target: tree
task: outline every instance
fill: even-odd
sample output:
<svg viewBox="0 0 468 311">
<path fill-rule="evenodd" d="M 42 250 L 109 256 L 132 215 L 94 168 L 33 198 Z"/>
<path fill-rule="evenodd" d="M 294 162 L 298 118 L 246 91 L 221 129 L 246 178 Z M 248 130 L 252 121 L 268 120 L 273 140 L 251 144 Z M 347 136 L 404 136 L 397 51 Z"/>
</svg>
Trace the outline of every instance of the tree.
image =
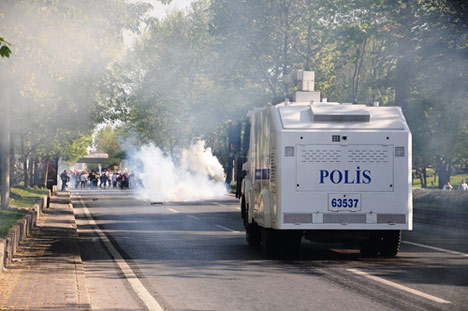
<svg viewBox="0 0 468 311">
<path fill-rule="evenodd" d="M 459 135 L 466 132 L 464 101 L 468 79 L 466 4 L 457 1 L 441 0 L 414 1 L 410 0 L 388 1 L 359 0 L 305 1 L 294 0 L 252 1 L 203 0 L 194 2 L 192 10 L 189 14 L 177 13 L 162 21 L 153 21 L 128 59 L 113 67 L 118 79 L 110 78 L 106 92 L 102 93 L 109 119 L 122 121 L 126 132 L 139 138 L 137 144 L 153 142 L 169 153 L 179 145 L 188 143 L 193 137 L 207 137 L 211 144 L 224 145 L 217 142 L 223 123 L 230 119 L 239 119 L 251 108 L 263 105 L 274 97 L 284 97 L 293 91 L 293 87 L 284 83 L 284 74 L 292 69 L 316 70 L 316 84 L 322 95 L 335 101 L 365 104 L 397 105 L 401 107 L 413 131 L 416 169 L 424 180 L 424 168 L 430 164 L 435 165 L 439 158 L 440 171 L 449 176 L 450 166 L 462 156 L 464 148 Z"/>
<path fill-rule="evenodd" d="M 104 163 L 104 167 L 111 168 L 115 166 L 119 166 L 121 162 L 125 157 L 125 155 L 121 149 L 120 144 L 119 137 L 120 137 L 118 129 L 116 129 L 110 125 L 109 125 L 99 130 L 95 138 L 94 144 L 96 148 L 97 152 L 104 153 L 108 153 L 108 160 Z"/>
<path fill-rule="evenodd" d="M 120 0 L 107 0 L 98 2 L 73 0 L 64 2 L 17 1 L 5 0 L 0 5 L 1 14 L 0 25 L 1 30 L 7 29 L 12 41 L 17 42 L 13 48 L 15 57 L 7 63 L 2 63 L 2 76 L 13 82 L 12 91 L 12 99 L 14 103 L 12 111 L 12 142 L 19 146 L 23 168 L 24 183 L 29 184 L 30 164 L 34 159 L 55 156 L 67 157 L 79 150 L 82 154 L 86 149 L 66 150 L 62 146 L 74 147 L 76 142 L 88 139 L 98 119 L 97 96 L 108 66 L 120 56 L 123 46 L 121 33 L 123 27 L 134 30 L 138 29 L 140 16 L 145 12 L 146 5 L 132 5 Z"/>
</svg>

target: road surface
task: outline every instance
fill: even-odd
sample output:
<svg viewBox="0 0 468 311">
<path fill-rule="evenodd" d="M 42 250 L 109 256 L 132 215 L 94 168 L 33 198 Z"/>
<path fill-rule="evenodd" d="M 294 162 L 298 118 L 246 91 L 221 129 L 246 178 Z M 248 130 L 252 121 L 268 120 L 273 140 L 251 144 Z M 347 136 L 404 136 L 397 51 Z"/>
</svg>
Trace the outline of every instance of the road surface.
<svg viewBox="0 0 468 311">
<path fill-rule="evenodd" d="M 468 230 L 447 228 L 416 224 L 414 232 L 404 232 L 400 254 L 394 258 L 361 258 L 356 247 L 333 244 L 320 244 L 304 241 L 300 256 L 294 260 L 264 258 L 260 250 L 249 247 L 245 240 L 238 201 L 231 197 L 197 202 L 151 202 L 135 199 L 131 191 L 96 190 L 71 192 L 79 232 L 81 252 L 93 310 L 352 310 L 468 310 Z"/>
</svg>

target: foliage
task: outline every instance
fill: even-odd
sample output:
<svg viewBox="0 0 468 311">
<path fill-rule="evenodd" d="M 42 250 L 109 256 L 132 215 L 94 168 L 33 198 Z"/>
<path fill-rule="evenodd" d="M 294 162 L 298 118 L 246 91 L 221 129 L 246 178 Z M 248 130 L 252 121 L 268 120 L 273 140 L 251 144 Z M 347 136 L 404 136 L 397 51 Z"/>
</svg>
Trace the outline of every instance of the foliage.
<svg viewBox="0 0 468 311">
<path fill-rule="evenodd" d="M 11 44 L 4 39 L 5 38 L 0 37 L 0 55 L 2 58 L 5 57 L 9 57 L 11 53 L 9 46 L 11 46 Z"/>
<path fill-rule="evenodd" d="M 12 141 L 20 155 L 19 159 L 23 164 L 25 183 L 28 182 L 28 170 L 32 159 L 60 157 L 70 161 L 84 154 L 92 131 L 98 119 L 99 110 L 97 95 L 109 65 L 119 57 L 123 48 L 122 35 L 122 28 L 138 31 L 140 21 L 139 17 L 147 11 L 149 5 L 129 4 L 121 0 L 107 0 L 95 2 L 74 0 L 58 2 L 54 1 L 21 1 L 5 0 L 0 3 L 0 31 L 7 32 L 12 41 L 17 43 L 12 47 L 15 57 L 2 64 L 1 79 L 1 92 L 12 102 L 11 123 Z"/>
<path fill-rule="evenodd" d="M 131 54 L 122 62 L 114 65 L 114 75 L 109 76 L 106 92 L 102 94 L 107 106 L 104 118 L 123 121 L 124 136 L 137 140 L 136 145 L 152 142 L 171 152 L 175 146 L 187 143 L 194 137 L 204 137 L 220 156 L 225 157 L 222 126 L 228 119 L 240 119 L 250 109 L 264 104 L 273 98 L 287 95 L 294 90 L 283 82 L 284 74 L 295 68 L 316 71 L 316 84 L 322 95 L 335 101 L 359 103 L 401 106 L 412 129 L 414 141 L 414 164 L 423 177 L 423 169 L 429 165 L 437 166 L 443 180 L 457 162 L 466 157 L 467 147 L 467 111 L 465 102 L 468 79 L 468 30 L 466 20 L 467 5 L 459 1 L 437 0 L 415 1 L 410 0 L 388 1 L 359 0 L 305 1 L 290 0 L 254 1 L 201 0 L 194 2 L 189 14 L 176 13 L 161 21 L 154 21 L 148 28 Z"/>
<path fill-rule="evenodd" d="M 124 156 L 117 146 L 117 140 L 137 144 L 154 143 L 168 153 L 196 138 L 204 138 L 224 163 L 230 163 L 226 148 L 224 123 L 243 118 L 249 109 L 263 105 L 274 98 L 289 96 L 295 89 L 284 82 L 284 75 L 293 69 L 315 70 L 316 74 L 316 89 L 332 101 L 401 106 L 412 130 L 414 167 L 423 184 L 427 183 L 425 169 L 430 165 L 437 168 L 441 185 L 449 179 L 455 166 L 465 160 L 468 149 L 468 110 L 466 106 L 468 75 L 468 5 L 463 1 L 454 0 L 394 1 L 354 0 L 305 1 L 299 0 L 268 0 L 249 1 L 195 0 L 189 13 L 175 12 L 162 20 L 145 17 L 146 5 L 132 5 L 120 0 L 49 2 L 4 0 L 0 6 L 0 11 L 8 13 L 0 17 L 0 33 L 8 32 L 8 39 L 18 43 L 11 47 L 16 56 L 3 64 L 14 96 L 13 119 L 13 133 L 24 162 L 33 155 L 42 157 L 60 155 L 71 160 L 82 151 L 96 122 L 114 122 L 114 130 L 105 129 L 99 136 L 98 149 L 107 150 L 115 164 Z M 123 27 L 141 33 L 134 47 L 123 52 L 121 37 Z"/>
<path fill-rule="evenodd" d="M 413 192 L 413 197 L 415 206 L 420 207 L 437 209 L 441 209 L 453 211 L 464 211 L 468 212 L 468 191 L 462 191 L 454 190 L 454 191 L 422 189 L 415 189 Z"/>
<path fill-rule="evenodd" d="M 118 135 L 119 130 L 114 128 L 109 125 L 99 130 L 95 138 L 94 142 L 97 152 L 102 153 L 107 153 L 109 157 L 107 161 L 104 163 L 103 167 L 113 169 L 114 166 L 118 166 L 124 158 L 125 156 L 121 149 L 119 140 Z"/>
</svg>

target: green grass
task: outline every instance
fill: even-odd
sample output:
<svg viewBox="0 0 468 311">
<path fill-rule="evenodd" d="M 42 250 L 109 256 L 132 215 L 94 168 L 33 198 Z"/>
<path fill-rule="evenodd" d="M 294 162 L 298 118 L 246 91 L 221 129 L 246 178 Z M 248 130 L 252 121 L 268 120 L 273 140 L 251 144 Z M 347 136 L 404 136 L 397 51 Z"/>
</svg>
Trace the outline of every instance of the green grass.
<svg viewBox="0 0 468 311">
<path fill-rule="evenodd" d="M 10 189 L 10 207 L 21 208 L 25 208 L 27 209 L 32 207 L 40 198 L 48 193 L 48 189 L 41 189 L 19 186 L 17 186 Z"/>
<path fill-rule="evenodd" d="M 48 193 L 48 189 L 41 189 L 28 187 L 18 186 L 10 189 L 10 200 L 9 205 L 13 208 L 20 209 L 18 210 L 0 210 L 0 237 L 5 237 L 11 227 L 20 219 L 26 214 L 28 209 L 32 208 L 32 207 L 40 198 Z"/>
<path fill-rule="evenodd" d="M 458 185 L 460 184 L 462 179 L 466 180 L 468 178 L 467 174 L 461 174 L 457 175 L 454 175 L 450 177 L 450 182 L 454 189 L 458 189 Z M 428 169 L 427 172 L 427 187 L 429 188 L 431 184 L 434 180 L 434 174 L 433 170 Z M 413 188 L 421 188 L 421 183 L 419 178 L 415 178 L 414 180 L 413 178 Z M 437 178 L 437 182 L 434 182 L 435 189 L 436 188 L 438 188 L 439 184 Z"/>
<path fill-rule="evenodd" d="M 6 236 L 8 232 L 9 229 L 20 219 L 27 213 L 27 210 L 0 210 L 0 238 L 2 238 Z"/>
</svg>

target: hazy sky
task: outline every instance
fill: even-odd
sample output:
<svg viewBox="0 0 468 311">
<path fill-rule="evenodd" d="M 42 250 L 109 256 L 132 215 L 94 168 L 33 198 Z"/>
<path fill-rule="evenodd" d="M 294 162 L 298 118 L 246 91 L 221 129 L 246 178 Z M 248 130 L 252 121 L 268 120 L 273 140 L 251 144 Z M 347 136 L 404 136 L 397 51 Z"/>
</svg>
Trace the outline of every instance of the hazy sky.
<svg viewBox="0 0 468 311">
<path fill-rule="evenodd" d="M 174 10 L 183 10 L 191 5 L 189 4 L 194 0 L 172 0 L 170 4 L 169 5 L 165 5 L 161 4 L 158 0 L 127 0 L 127 2 L 132 3 L 148 3 L 152 4 L 154 8 L 150 13 L 151 15 L 156 17 L 160 19 L 165 17 L 166 16 L 168 12 L 170 12 Z"/>
<path fill-rule="evenodd" d="M 162 19 L 169 13 L 175 10 L 184 10 L 188 8 L 193 0 L 172 0 L 169 5 L 165 5 L 161 4 L 158 0 L 127 0 L 127 2 L 132 3 L 149 3 L 153 5 L 153 9 L 148 13 L 151 16 L 157 17 L 158 19 Z M 124 42 L 127 47 L 132 46 L 136 38 L 136 37 L 132 32 L 128 31 L 124 31 Z M 146 27 L 143 23 L 140 27 Z"/>
</svg>

